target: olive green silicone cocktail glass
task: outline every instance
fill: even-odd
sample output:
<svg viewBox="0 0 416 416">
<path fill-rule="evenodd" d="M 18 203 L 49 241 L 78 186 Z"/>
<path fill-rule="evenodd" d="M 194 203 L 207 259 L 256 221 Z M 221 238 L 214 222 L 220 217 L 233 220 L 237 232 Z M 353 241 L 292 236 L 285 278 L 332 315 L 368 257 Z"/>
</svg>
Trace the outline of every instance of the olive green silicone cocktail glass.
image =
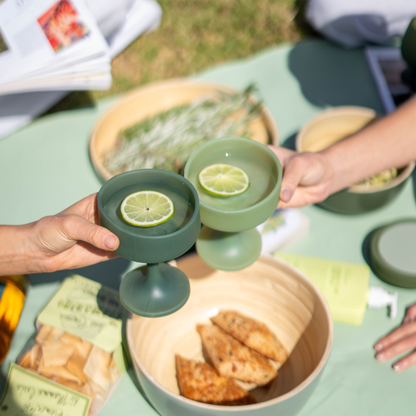
<svg viewBox="0 0 416 416">
<path fill-rule="evenodd" d="M 198 195 L 193 185 L 182 176 L 169 171 L 153 169 L 142 169 L 119 174 L 106 182 L 100 190 L 97 196 L 100 224 L 116 234 L 120 241 L 120 246 L 115 252 L 126 259 L 147 264 L 126 274 L 120 285 L 120 298 L 125 307 L 133 313 L 144 317 L 158 317 L 170 314 L 181 308 L 186 302 L 190 293 L 190 286 L 186 275 L 178 269 L 165 263 L 180 256 L 190 249 L 197 239 L 201 227 Z M 172 218 L 161 224 L 149 227 L 140 227 L 129 224 L 122 218 L 120 208 L 122 201 L 130 194 L 143 190 L 161 192 L 172 200 L 175 211 Z"/>
<path fill-rule="evenodd" d="M 231 136 L 212 140 L 199 147 L 190 157 L 185 167 L 185 176 L 194 186 L 198 192 L 200 203 L 201 221 L 204 225 L 197 240 L 196 246 L 199 256 L 209 265 L 217 269 L 228 271 L 243 269 L 255 261 L 261 252 L 261 237 L 255 227 L 268 219 L 274 212 L 279 201 L 282 172 L 280 163 L 276 156 L 267 146 L 247 138 Z M 245 171 L 248 175 L 250 184 L 248 189 L 240 195 L 230 196 L 216 196 L 205 191 L 200 185 L 198 176 L 202 169 L 213 164 L 227 164 L 235 166 Z"/>
</svg>

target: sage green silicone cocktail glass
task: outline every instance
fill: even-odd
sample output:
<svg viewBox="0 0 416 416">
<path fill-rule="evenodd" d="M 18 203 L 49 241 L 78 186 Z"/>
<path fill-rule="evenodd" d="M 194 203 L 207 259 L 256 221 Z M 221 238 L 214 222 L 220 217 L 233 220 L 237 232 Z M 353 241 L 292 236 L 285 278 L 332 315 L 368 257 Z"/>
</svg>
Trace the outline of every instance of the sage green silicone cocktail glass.
<svg viewBox="0 0 416 416">
<path fill-rule="evenodd" d="M 183 254 L 192 247 L 198 236 L 201 227 L 198 195 L 192 184 L 182 176 L 169 171 L 153 169 L 142 169 L 119 174 L 109 180 L 103 185 L 98 194 L 98 203 L 100 224 L 116 234 L 119 238 L 121 244 L 115 253 L 129 260 L 148 264 L 128 273 L 123 279 L 120 286 L 120 298 L 125 307 L 133 313 L 144 317 L 158 317 L 170 314 L 181 308 L 186 302 L 190 293 L 189 281 L 182 271 L 165 263 Z M 139 227 L 128 223 L 122 218 L 120 208 L 122 201 L 130 194 L 143 190 L 161 192 L 173 201 L 175 211 L 172 218 L 161 224 L 149 227 Z"/>
<path fill-rule="evenodd" d="M 209 141 L 197 149 L 190 157 L 185 167 L 185 176 L 194 186 L 198 193 L 200 201 L 201 221 L 204 225 L 198 238 L 196 246 L 199 255 L 208 265 L 217 269 L 228 271 L 243 269 L 255 261 L 261 253 L 261 237 L 255 227 L 268 219 L 274 212 L 279 201 L 282 172 L 280 163 L 276 156 L 267 146 L 247 138 L 229 136 Z M 202 169 L 213 164 L 227 164 L 235 166 L 247 173 L 250 184 L 248 189 L 241 194 L 233 196 L 216 196 L 205 191 L 200 185 L 198 176 Z"/>
</svg>

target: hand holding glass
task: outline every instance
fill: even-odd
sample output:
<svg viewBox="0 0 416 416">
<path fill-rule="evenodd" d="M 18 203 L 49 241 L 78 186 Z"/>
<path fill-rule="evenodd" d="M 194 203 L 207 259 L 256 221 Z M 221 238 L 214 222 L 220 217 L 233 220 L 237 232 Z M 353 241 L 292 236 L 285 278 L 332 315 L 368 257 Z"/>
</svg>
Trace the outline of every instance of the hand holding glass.
<svg viewBox="0 0 416 416">
<path fill-rule="evenodd" d="M 201 221 L 204 225 L 198 238 L 196 246 L 199 255 L 209 266 L 222 270 L 229 271 L 242 269 L 253 263 L 261 253 L 261 237 L 255 227 L 268 219 L 276 209 L 279 199 L 282 174 L 282 169 L 279 161 L 273 152 L 266 146 L 250 139 L 239 137 L 225 137 L 218 139 L 212 140 L 199 147 L 190 157 L 185 167 L 185 176 L 194 186 L 198 193 L 200 201 Z M 239 195 L 227 196 L 219 196 L 213 195 L 202 188 L 198 178 L 200 172 L 205 168 L 215 164 L 228 164 L 240 168 L 248 175 L 250 183 L 248 189 Z"/>
<path fill-rule="evenodd" d="M 120 245 L 116 253 L 129 260 L 137 262 L 147 263 L 147 265 L 134 270 L 125 275 L 120 286 L 120 297 L 122 302 L 128 310 L 135 314 L 147 317 L 158 317 L 170 314 L 181 308 L 187 301 L 190 291 L 189 281 L 182 271 L 165 263 L 183 254 L 193 246 L 200 231 L 200 225 L 199 202 L 197 192 L 190 182 L 181 176 L 169 171 L 153 169 L 141 169 L 120 174 L 112 178 L 104 184 L 97 195 L 100 219 L 100 224 L 113 232 L 119 237 Z M 120 207 L 123 200 L 129 195 L 139 191 L 155 191 L 164 194 L 173 202 L 175 210 L 173 217 L 161 224 L 149 227 L 140 227 L 127 223 L 121 214 Z"/>
</svg>

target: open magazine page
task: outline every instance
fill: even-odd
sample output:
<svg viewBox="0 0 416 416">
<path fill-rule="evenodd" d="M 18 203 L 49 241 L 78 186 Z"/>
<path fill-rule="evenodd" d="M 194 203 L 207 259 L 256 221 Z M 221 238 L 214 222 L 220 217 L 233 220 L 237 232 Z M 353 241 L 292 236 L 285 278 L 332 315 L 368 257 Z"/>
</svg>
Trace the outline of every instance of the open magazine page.
<svg viewBox="0 0 416 416">
<path fill-rule="evenodd" d="M 48 90 L 60 88 L 62 84 L 73 90 L 92 89 L 106 89 L 110 88 L 112 80 L 111 73 L 111 62 L 108 62 L 105 56 L 99 56 L 92 59 L 86 60 L 73 65 L 60 67 L 47 73 L 39 72 L 31 73 L 32 75 L 6 84 L 0 85 L 0 96 L 11 93 Z"/>
<path fill-rule="evenodd" d="M 0 95 L 8 94 L 10 92 L 44 91 L 58 88 L 63 84 L 72 90 L 99 89 L 106 89 L 110 88 L 112 80 L 110 72 L 112 66 L 102 58 L 98 58 L 76 65 L 76 70 L 72 67 L 66 67 L 59 70 L 53 71 L 47 74 L 43 74 L 3 85 L 0 85 Z"/>
<path fill-rule="evenodd" d="M 80 59 L 86 59 L 90 56 L 101 54 L 108 55 L 108 46 L 88 8 L 82 0 L 0 0 L 0 84 L 19 79 L 33 72 L 47 71 L 49 66 L 61 61 L 67 65 Z"/>
<path fill-rule="evenodd" d="M 20 83 L 25 81 L 29 82 L 40 79 L 46 80 L 49 78 L 54 78 L 68 75 L 73 76 L 77 75 L 81 77 L 85 75 L 92 75 L 98 73 L 104 73 L 108 74 L 110 83 L 111 81 L 111 77 L 110 73 L 111 69 L 111 62 L 107 62 L 107 60 L 103 57 L 95 57 L 95 58 L 78 63 L 74 65 L 61 67 L 55 69 L 51 71 L 46 74 L 40 73 L 36 75 L 29 77 L 25 80 L 17 81 Z M 0 90 L 1 88 L 4 86 L 0 86 Z"/>
<path fill-rule="evenodd" d="M 115 33 L 111 35 L 106 39 L 109 46 L 109 53 L 112 58 L 122 51 L 126 46 L 132 42 L 141 34 L 146 32 L 150 32 L 157 29 L 161 23 L 162 10 L 159 4 L 154 0 L 135 0 L 127 15 L 123 26 Z"/>
<path fill-rule="evenodd" d="M 101 89 L 108 89 L 111 84 L 111 78 L 105 73 L 96 73 L 92 74 L 87 74 L 80 77 L 77 75 L 51 78 L 46 80 L 37 80 L 30 83 L 26 83 L 13 85 L 13 93 L 33 91 L 40 91 L 59 90 L 64 83 L 68 89 L 74 90 Z M 7 90 L 0 92 L 7 96 L 8 92 Z"/>
<path fill-rule="evenodd" d="M 59 89 L 40 91 L 17 93 L 12 93 L 5 95 L 0 95 L 0 140 L 6 138 L 12 133 L 28 124 L 55 104 L 69 93 L 69 87 L 64 87 Z M 132 7 L 128 13 L 125 22 L 111 37 L 107 38 L 110 56 L 113 57 L 126 47 L 132 41 L 143 33 L 157 29 L 160 23 L 162 11 L 156 0 L 134 0 Z M 52 76 L 62 68 L 62 59 L 59 62 L 53 61 L 48 64 Z M 78 59 L 76 66 L 77 70 L 81 65 L 84 70 L 84 62 Z M 86 61 L 90 60 L 94 61 L 98 58 L 92 56 L 84 60 Z M 2 45 L 0 39 L 0 50 L 2 50 Z M 3 2 L 7 2 L 12 0 L 3 0 Z M 38 71 L 41 75 L 42 70 Z M 0 5 L 3 4 L 0 0 Z"/>
</svg>

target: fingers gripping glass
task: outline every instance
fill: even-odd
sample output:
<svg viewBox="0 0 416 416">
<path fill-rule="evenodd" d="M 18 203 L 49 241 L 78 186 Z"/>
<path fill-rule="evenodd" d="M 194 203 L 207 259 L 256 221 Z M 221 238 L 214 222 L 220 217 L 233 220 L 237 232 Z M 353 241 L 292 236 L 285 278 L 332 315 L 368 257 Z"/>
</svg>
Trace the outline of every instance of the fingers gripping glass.
<svg viewBox="0 0 416 416">
<path fill-rule="evenodd" d="M 165 263 L 180 256 L 190 249 L 197 239 L 200 229 L 199 202 L 197 192 L 191 183 L 180 175 L 165 170 L 143 169 L 123 173 L 112 178 L 103 185 L 98 194 L 98 201 L 100 224 L 119 236 L 120 245 L 116 252 L 125 259 L 148 264 L 130 272 L 124 277 L 120 286 L 120 298 L 125 307 L 133 313 L 144 317 L 158 317 L 170 314 L 181 308 L 187 301 L 190 291 L 189 282 L 184 272 Z"/>
<path fill-rule="evenodd" d="M 268 219 L 276 209 L 279 199 L 282 174 L 282 169 L 279 161 L 273 152 L 266 146 L 250 139 L 239 137 L 226 137 L 209 141 L 197 149 L 190 157 L 185 167 L 185 176 L 195 187 L 198 193 L 200 201 L 201 221 L 204 225 L 197 240 L 196 246 L 199 255 L 209 266 L 226 271 L 239 270 L 245 268 L 257 259 L 261 251 L 261 237 L 255 227 Z M 226 180 L 224 186 L 216 184 L 215 179 L 216 172 L 220 172 Z M 226 195 L 220 194 L 226 190 Z M 233 172 L 230 168 L 237 168 Z"/>
</svg>

